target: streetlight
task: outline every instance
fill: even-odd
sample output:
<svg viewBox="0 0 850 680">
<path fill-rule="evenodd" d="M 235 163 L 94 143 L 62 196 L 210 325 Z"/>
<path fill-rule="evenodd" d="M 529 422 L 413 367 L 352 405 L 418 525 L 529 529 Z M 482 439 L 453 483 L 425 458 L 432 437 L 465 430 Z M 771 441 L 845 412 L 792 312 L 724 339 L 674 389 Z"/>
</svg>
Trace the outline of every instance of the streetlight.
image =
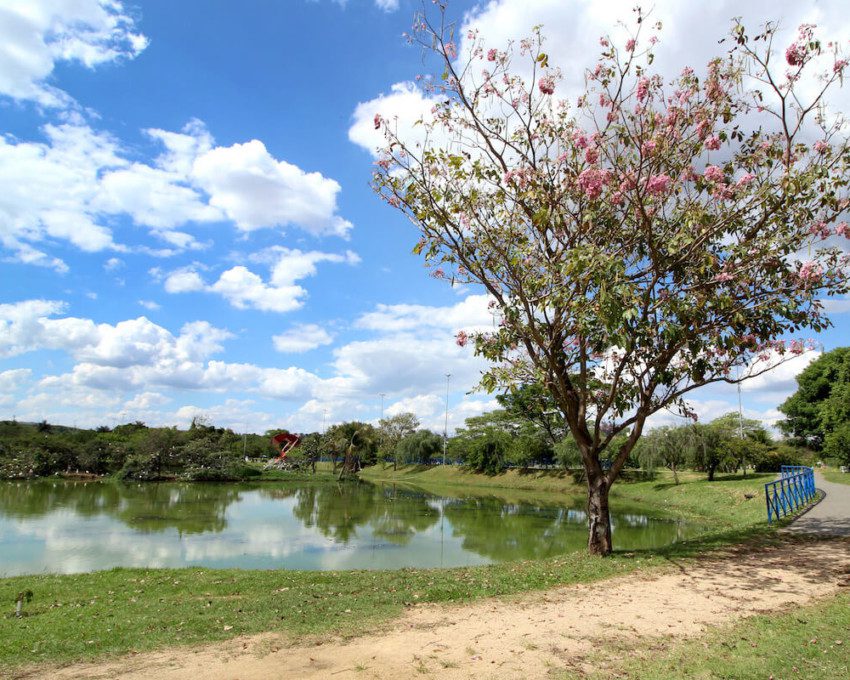
<svg viewBox="0 0 850 680">
<path fill-rule="evenodd" d="M 446 373 L 446 399 L 444 433 L 443 459 L 442 464 L 445 465 L 446 463 L 447 441 L 447 433 L 448 411 L 449 389 L 449 384 L 452 373 Z"/>
</svg>

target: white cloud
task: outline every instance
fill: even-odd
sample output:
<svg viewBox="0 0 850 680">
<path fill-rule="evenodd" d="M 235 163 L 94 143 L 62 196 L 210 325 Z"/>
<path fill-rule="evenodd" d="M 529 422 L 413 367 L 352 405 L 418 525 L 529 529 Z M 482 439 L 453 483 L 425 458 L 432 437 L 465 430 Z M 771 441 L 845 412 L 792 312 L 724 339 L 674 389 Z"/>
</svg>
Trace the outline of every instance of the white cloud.
<svg viewBox="0 0 850 680">
<path fill-rule="evenodd" d="M 382 10 L 386 12 L 393 12 L 399 9 L 399 0 L 375 0 L 375 6 Z"/>
<path fill-rule="evenodd" d="M 31 380 L 32 370 L 25 368 L 13 369 L 0 372 L 0 405 L 5 406 L 11 406 L 16 402 L 15 393 Z"/>
<path fill-rule="evenodd" d="M 241 309 L 253 309 L 283 313 L 295 310 L 303 306 L 307 291 L 295 281 L 317 274 L 317 264 L 323 262 L 357 264 L 361 259 L 351 251 L 341 254 L 274 247 L 261 252 L 250 259 L 271 264 L 271 270 L 268 282 L 245 266 L 238 265 L 223 272 L 215 282 L 207 285 L 194 266 L 177 270 L 166 277 L 164 287 L 170 293 L 204 291 L 221 295 L 234 307 Z"/>
<path fill-rule="evenodd" d="M 134 22 L 117 0 L 80 0 L 57 2 L 53 0 L 5 0 L 0 7 L 0 93 L 18 100 L 29 100 L 45 106 L 55 107 L 69 105 L 72 101 L 66 93 L 49 84 L 49 79 L 57 62 L 77 62 L 89 68 L 104 63 L 137 56 L 147 45 L 147 38 L 135 31 Z"/>
<path fill-rule="evenodd" d="M 469 295 L 453 306 L 439 307 L 420 305 L 402 304 L 392 305 L 378 304 L 376 311 L 364 314 L 355 322 L 359 328 L 388 332 L 410 331 L 414 329 L 435 328 L 456 331 L 463 329 L 468 332 L 492 330 L 494 323 L 493 313 L 489 308 L 490 297 L 486 295 Z"/>
<path fill-rule="evenodd" d="M 205 285 L 201 277 L 195 270 L 190 268 L 177 270 L 168 275 L 165 280 L 164 287 L 167 293 L 181 293 L 205 290 Z"/>
<path fill-rule="evenodd" d="M 160 309 L 162 305 L 160 305 L 154 301 L 150 300 L 138 300 L 138 304 L 146 309 L 152 311 L 156 311 Z"/>
<path fill-rule="evenodd" d="M 296 226 L 315 235 L 329 234 L 345 236 L 353 225 L 338 215 L 336 200 L 341 187 L 335 180 L 327 178 L 316 172 L 308 173 L 289 163 L 275 159 L 260 140 L 252 140 L 246 143 L 212 149 L 195 160 L 192 172 L 193 180 L 210 195 L 210 205 L 221 210 L 242 230 L 251 231 L 262 228 Z"/>
<path fill-rule="evenodd" d="M 377 150 L 387 145 L 382 130 L 375 130 L 374 119 L 377 114 L 388 121 L 399 137 L 411 144 L 421 143 L 424 139 L 424 127 L 415 125 L 418 120 L 428 121 L 432 119 L 431 111 L 438 99 L 425 95 L 413 82 L 400 82 L 392 85 L 389 94 L 383 94 L 371 100 L 358 103 L 352 116 L 353 120 L 348 132 L 349 140 L 367 150 L 375 157 L 379 155 Z"/>
<path fill-rule="evenodd" d="M 0 181 L 5 189 L 0 196 L 0 244 L 23 262 L 67 271 L 65 262 L 40 250 L 41 245 L 63 240 L 86 252 L 112 249 L 126 252 L 130 249 L 114 241 L 109 216 L 126 215 L 172 248 L 157 251 L 142 245 L 134 249 L 154 256 L 169 256 L 182 251 L 207 247 L 191 234 L 176 228 L 189 224 L 203 224 L 231 219 L 241 230 L 294 226 L 313 234 L 346 235 L 352 224 L 336 214 L 337 182 L 273 158 L 257 140 L 227 148 L 217 147 L 201 122 L 193 119 L 178 133 L 152 129 L 145 132 L 166 148 L 151 165 L 127 160 L 125 151 L 117 140 L 82 123 L 43 126 L 44 142 L 22 141 L 0 135 Z"/>
<path fill-rule="evenodd" d="M 321 326 L 314 324 L 302 324 L 273 337 L 274 348 L 278 351 L 284 353 L 302 353 L 333 342 L 332 336 Z"/>
</svg>

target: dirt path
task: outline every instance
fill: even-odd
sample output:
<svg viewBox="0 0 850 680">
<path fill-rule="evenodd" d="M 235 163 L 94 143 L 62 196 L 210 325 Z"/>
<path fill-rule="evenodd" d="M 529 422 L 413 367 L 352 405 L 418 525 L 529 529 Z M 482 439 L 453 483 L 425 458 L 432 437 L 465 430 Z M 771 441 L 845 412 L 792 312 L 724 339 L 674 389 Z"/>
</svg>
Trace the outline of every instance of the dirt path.
<svg viewBox="0 0 850 680">
<path fill-rule="evenodd" d="M 428 675 L 442 679 L 466 678 L 493 679 L 547 678 L 567 668 L 587 668 L 586 656 L 601 642 L 645 636 L 698 635 L 705 627 L 760 612 L 784 608 L 827 595 L 850 583 L 850 539 L 786 544 L 773 548 L 732 554 L 721 558 L 672 565 L 670 572 L 652 576 L 637 574 L 597 584 L 560 588 L 507 601 L 491 600 L 455 607 L 433 605 L 416 607 L 381 635 L 344 641 L 330 640 L 321 645 L 289 647 L 274 635 L 256 636 L 196 649 L 142 654 L 112 662 L 46 670 L 26 678 L 155 678 L 159 680 L 238 680 L 322 678 L 338 679 L 363 678 L 397 679 Z"/>
</svg>

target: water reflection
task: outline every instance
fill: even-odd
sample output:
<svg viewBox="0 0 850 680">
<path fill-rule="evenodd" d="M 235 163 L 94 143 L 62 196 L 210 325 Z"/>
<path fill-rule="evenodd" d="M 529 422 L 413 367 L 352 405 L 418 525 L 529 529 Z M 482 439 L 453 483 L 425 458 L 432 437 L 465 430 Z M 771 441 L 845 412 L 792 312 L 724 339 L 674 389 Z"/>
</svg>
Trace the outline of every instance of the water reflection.
<svg viewBox="0 0 850 680">
<path fill-rule="evenodd" d="M 469 494 L 437 494 L 401 486 L 377 486 L 365 483 L 231 484 L 122 484 L 39 480 L 34 482 L 0 482 L 0 574 L 85 571 L 120 566 L 176 566 L 199 565 L 217 567 L 320 569 L 452 566 L 546 557 L 585 547 L 587 519 L 582 508 Z M 693 527 L 635 512 L 612 515 L 615 547 L 625 549 L 658 547 L 694 534 Z"/>
</svg>

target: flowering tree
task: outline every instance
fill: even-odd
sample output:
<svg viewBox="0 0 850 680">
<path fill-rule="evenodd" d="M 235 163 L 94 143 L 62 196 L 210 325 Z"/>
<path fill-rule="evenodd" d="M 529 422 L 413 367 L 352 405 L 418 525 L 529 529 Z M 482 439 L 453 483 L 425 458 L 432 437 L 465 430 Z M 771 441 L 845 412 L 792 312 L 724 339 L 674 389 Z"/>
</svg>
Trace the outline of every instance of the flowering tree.
<svg viewBox="0 0 850 680">
<path fill-rule="evenodd" d="M 589 551 L 604 555 L 612 550 L 607 496 L 651 415 L 664 408 L 693 417 L 684 398 L 691 390 L 710 383 L 743 381 L 808 348 L 804 341 L 785 342 L 780 338 L 807 328 L 818 331 L 829 325 L 819 298 L 847 290 L 848 257 L 825 241 L 850 236 L 847 222 L 839 221 L 847 206 L 850 149 L 839 119 L 828 117 L 823 96 L 842 79 L 847 63 L 834 45 L 819 42 L 812 26 L 802 26 L 794 43 L 777 56 L 773 23 L 752 38 L 735 22 L 726 54 L 711 61 L 703 75 L 687 68 L 670 81 L 651 71 L 656 34 L 639 12 L 630 38 L 621 46 L 604 37 L 600 61 L 586 73 L 586 90 L 574 106 L 558 96 L 561 74 L 548 64 L 540 32 L 504 50 L 487 46 L 478 32 L 470 31 L 460 60 L 451 25 L 417 16 L 414 40 L 436 53 L 445 68 L 441 78 L 424 87 L 436 103 L 418 141 L 400 137 L 396 121 L 374 116 L 387 139 L 374 176 L 374 187 L 388 203 L 404 212 L 422 232 L 415 252 L 422 253 L 439 278 L 484 285 L 502 322 L 495 332 L 457 335 L 493 363 L 481 382 L 488 389 L 535 382 L 548 388 L 580 451 L 588 483 Z"/>
</svg>

